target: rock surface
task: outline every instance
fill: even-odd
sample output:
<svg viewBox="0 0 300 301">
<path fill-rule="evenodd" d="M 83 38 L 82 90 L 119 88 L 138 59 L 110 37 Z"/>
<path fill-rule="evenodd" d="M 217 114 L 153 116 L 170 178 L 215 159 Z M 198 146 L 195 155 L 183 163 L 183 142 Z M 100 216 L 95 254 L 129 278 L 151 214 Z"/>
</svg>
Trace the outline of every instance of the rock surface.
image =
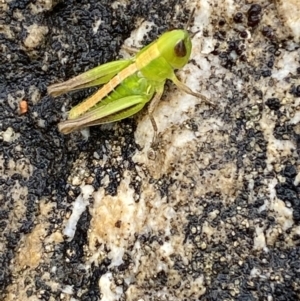
<svg viewBox="0 0 300 301">
<path fill-rule="evenodd" d="M 224 1 L 209 0 L 189 1 L 119 1 L 95 0 L 71 1 L 12 0 L 0 2 L 0 163 L 0 300 L 157 300 L 300 300 L 300 159 L 300 81 L 299 14 L 300 6 L 298 1 Z M 201 93 L 216 104 L 215 109 L 194 97 L 177 90 L 171 82 L 167 84 L 163 97 L 154 114 L 159 130 L 159 145 L 151 160 L 149 154 L 153 131 L 145 110 L 136 116 L 111 125 L 94 127 L 89 131 L 64 136 L 57 131 L 57 123 L 64 118 L 68 109 L 92 93 L 91 88 L 54 99 L 47 95 L 47 86 L 70 78 L 86 70 L 125 55 L 121 45 L 141 47 L 168 29 L 185 26 L 192 8 L 196 9 L 191 31 L 198 32 L 193 39 L 193 50 L 190 63 L 176 74 L 191 88 Z M 29 105 L 20 111 L 20 103 Z"/>
</svg>

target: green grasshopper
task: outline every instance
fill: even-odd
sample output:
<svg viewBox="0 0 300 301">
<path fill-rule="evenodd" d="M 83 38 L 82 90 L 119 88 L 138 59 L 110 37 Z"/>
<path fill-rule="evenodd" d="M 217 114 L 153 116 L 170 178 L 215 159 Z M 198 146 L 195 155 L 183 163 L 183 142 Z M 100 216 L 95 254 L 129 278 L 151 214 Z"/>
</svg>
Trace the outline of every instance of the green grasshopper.
<svg viewBox="0 0 300 301">
<path fill-rule="evenodd" d="M 62 83 L 55 84 L 48 87 L 48 93 L 55 97 L 67 92 L 94 86 L 102 85 L 102 87 L 91 96 L 71 109 L 68 116 L 68 120 L 59 123 L 58 126 L 59 131 L 65 134 L 87 127 L 117 121 L 132 116 L 138 112 L 151 100 L 148 109 L 149 117 L 154 130 L 153 145 L 156 138 L 158 129 L 155 121 L 153 117 L 153 112 L 163 93 L 166 80 L 169 79 L 181 90 L 196 97 L 202 98 L 207 103 L 212 104 L 210 101 L 200 94 L 194 92 L 176 77 L 174 70 L 184 67 L 188 62 L 192 48 L 191 36 L 187 30 L 194 11 L 193 10 L 185 30 L 178 29 L 167 32 L 161 35 L 158 39 L 142 49 L 129 59 L 124 59 L 111 62 L 101 65 Z"/>
</svg>

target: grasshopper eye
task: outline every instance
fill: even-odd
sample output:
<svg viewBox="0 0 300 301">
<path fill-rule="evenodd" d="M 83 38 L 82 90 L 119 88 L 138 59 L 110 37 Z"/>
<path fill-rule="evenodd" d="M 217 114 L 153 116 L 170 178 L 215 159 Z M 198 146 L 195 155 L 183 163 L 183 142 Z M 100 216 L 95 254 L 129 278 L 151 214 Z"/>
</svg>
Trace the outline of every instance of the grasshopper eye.
<svg viewBox="0 0 300 301">
<path fill-rule="evenodd" d="M 184 40 L 182 40 L 176 44 L 174 48 L 175 53 L 177 57 L 185 57 L 187 53 L 186 47 L 185 45 Z"/>
</svg>

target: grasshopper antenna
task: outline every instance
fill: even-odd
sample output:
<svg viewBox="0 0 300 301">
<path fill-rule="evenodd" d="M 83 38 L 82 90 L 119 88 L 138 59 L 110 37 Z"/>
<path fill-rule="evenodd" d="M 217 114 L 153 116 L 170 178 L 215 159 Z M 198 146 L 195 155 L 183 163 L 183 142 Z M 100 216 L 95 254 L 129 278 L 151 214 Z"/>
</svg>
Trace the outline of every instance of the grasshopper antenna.
<svg viewBox="0 0 300 301">
<path fill-rule="evenodd" d="M 192 39 L 195 35 L 201 31 L 202 30 L 199 30 L 195 32 L 190 34 L 190 38 Z"/>
<path fill-rule="evenodd" d="M 187 23 L 184 29 L 187 30 L 188 30 L 192 21 L 193 16 L 195 12 L 195 8 L 194 7 L 190 15 Z"/>
<path fill-rule="evenodd" d="M 184 29 L 185 29 L 187 32 L 189 28 L 195 11 L 195 8 L 194 8 L 191 13 L 189 17 L 188 21 Z M 192 39 L 196 34 L 200 32 L 200 30 L 197 31 L 193 33 L 189 32 L 190 38 Z"/>
</svg>

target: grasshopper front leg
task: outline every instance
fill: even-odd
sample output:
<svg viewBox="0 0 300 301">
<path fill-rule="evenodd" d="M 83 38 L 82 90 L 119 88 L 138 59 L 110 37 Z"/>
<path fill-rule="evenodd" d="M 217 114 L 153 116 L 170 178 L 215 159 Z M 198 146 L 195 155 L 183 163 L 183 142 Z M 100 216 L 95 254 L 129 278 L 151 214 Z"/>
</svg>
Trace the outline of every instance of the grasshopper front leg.
<svg viewBox="0 0 300 301">
<path fill-rule="evenodd" d="M 188 94 L 192 95 L 203 100 L 206 103 L 213 106 L 214 107 L 216 107 L 216 104 L 212 102 L 207 98 L 201 94 L 197 93 L 193 91 L 187 86 L 183 83 L 176 77 L 175 73 L 174 72 L 171 79 L 176 86 L 181 90 Z"/>
</svg>

